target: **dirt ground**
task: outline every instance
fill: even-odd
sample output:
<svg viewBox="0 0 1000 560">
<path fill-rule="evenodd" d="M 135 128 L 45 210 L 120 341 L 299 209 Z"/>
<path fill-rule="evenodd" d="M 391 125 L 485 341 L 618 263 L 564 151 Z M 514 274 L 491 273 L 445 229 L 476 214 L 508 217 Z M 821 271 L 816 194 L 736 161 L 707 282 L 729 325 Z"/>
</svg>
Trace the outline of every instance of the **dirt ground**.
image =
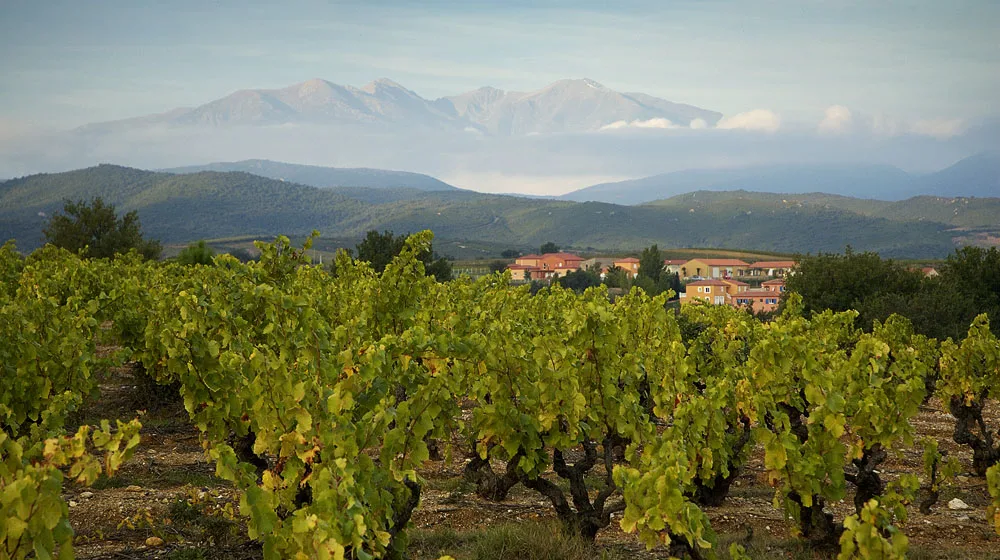
<svg viewBox="0 0 1000 560">
<path fill-rule="evenodd" d="M 144 412 L 141 444 L 134 456 L 113 479 L 101 479 L 92 489 L 67 484 L 63 495 L 70 506 L 70 520 L 76 532 L 77 557 L 95 559 L 136 559 L 140 558 L 195 559 L 194 549 L 201 547 L 213 560 L 260 558 L 260 550 L 245 538 L 241 523 L 226 516 L 226 507 L 238 509 L 236 493 L 228 484 L 214 477 L 214 466 L 206 461 L 196 430 L 189 423 L 180 403 Z M 930 515 L 921 514 L 915 503 L 908 507 L 909 519 L 898 527 L 909 537 L 912 558 L 1000 558 L 1000 538 L 987 523 L 988 496 L 983 479 L 971 473 L 971 451 L 952 442 L 953 418 L 933 399 L 914 419 L 917 435 L 937 438 L 941 448 L 960 461 L 964 472 L 942 490 L 940 499 Z M 522 523 L 555 519 L 550 504 L 538 494 L 519 485 L 503 504 L 482 500 L 462 477 L 466 450 L 455 448 L 451 462 L 432 461 L 421 474 L 425 480 L 420 504 L 412 519 L 411 535 L 431 534 L 449 528 L 461 534 L 503 522 Z M 791 535 L 793 526 L 772 503 L 774 492 L 767 484 L 759 448 L 733 485 L 723 506 L 704 508 L 723 544 L 740 541 L 762 558 L 829 558 L 829 553 L 809 550 Z M 135 415 L 134 382 L 126 369 L 117 373 L 103 388 L 101 400 L 83 411 L 82 421 L 103 417 L 131 417 Z M 613 549 L 633 558 L 667 558 L 666 549 L 646 550 L 634 535 L 625 534 L 614 522 L 597 536 L 598 548 Z M 922 476 L 922 452 L 916 447 L 890 455 L 881 471 L 886 483 L 906 472 Z M 854 512 L 851 493 L 844 500 L 828 505 L 838 521 Z M 414 558 L 437 558 L 417 545 L 409 551 Z M 956 497 L 968 504 L 968 509 L 950 510 L 947 502 Z M 995 408 L 987 412 L 994 428 L 1000 417 Z"/>
</svg>

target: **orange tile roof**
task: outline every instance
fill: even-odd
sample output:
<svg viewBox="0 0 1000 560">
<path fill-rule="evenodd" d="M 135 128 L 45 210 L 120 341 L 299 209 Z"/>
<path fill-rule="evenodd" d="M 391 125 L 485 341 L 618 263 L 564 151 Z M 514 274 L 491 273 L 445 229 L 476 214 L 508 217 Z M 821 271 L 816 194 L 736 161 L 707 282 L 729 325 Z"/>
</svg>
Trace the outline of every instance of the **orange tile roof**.
<svg viewBox="0 0 1000 560">
<path fill-rule="evenodd" d="M 726 286 L 730 285 L 720 280 L 708 279 L 694 282 L 692 282 L 685 285 L 690 286 Z"/>
<path fill-rule="evenodd" d="M 741 260 L 737 259 L 705 259 L 697 258 L 692 260 L 696 260 L 711 266 L 742 266 L 746 267 L 751 265 Z"/>
<path fill-rule="evenodd" d="M 793 268 L 798 264 L 794 261 L 759 261 L 752 264 L 753 268 Z"/>
<path fill-rule="evenodd" d="M 615 258 L 614 262 L 619 262 L 636 263 L 640 262 L 640 260 L 636 258 L 632 257 L 626 257 L 628 258 L 616 259 Z"/>
<path fill-rule="evenodd" d="M 783 285 L 786 283 L 784 279 L 774 279 L 763 282 L 762 285 Z"/>
</svg>

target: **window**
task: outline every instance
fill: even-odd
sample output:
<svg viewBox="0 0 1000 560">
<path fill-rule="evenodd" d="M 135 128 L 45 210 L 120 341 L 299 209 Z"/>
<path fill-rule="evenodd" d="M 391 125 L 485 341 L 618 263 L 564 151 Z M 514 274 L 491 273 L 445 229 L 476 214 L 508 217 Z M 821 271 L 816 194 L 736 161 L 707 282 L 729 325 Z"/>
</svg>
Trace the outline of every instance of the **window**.
<svg viewBox="0 0 1000 560">
<path fill-rule="evenodd" d="M 711 293 L 711 288 L 710 286 L 706 286 L 705 289 L 705 293 Z"/>
<path fill-rule="evenodd" d="M 699 293 L 703 293 L 703 287 L 699 286 L 698 285 L 697 289 Z"/>
</svg>

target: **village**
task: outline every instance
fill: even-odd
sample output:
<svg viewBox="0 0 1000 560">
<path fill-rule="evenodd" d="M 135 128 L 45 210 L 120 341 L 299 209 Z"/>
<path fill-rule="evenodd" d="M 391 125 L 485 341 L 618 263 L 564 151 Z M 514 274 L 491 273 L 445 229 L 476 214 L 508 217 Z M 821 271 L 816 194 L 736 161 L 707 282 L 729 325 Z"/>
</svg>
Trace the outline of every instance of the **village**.
<svg viewBox="0 0 1000 560">
<path fill-rule="evenodd" d="M 795 269 L 797 263 L 791 260 L 747 262 L 739 259 L 713 258 L 667 259 L 663 261 L 664 271 L 670 274 L 676 274 L 684 283 L 684 288 L 679 295 L 680 304 L 700 302 L 746 308 L 756 313 L 776 310 L 785 289 L 785 277 Z M 635 278 L 639 270 L 639 259 L 634 257 L 614 258 L 586 258 L 567 252 L 542 253 L 519 256 L 514 263 L 506 266 L 514 282 L 549 281 L 580 270 L 596 271 L 603 280 L 613 268 L 620 269 L 631 278 Z"/>
</svg>

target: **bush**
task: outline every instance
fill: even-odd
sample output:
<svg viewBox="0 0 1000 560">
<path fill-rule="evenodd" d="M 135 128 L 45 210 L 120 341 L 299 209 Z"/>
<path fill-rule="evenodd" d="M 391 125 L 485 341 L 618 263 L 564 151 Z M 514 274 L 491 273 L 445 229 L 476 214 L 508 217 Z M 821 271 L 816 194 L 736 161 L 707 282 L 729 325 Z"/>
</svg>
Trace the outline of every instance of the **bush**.
<svg viewBox="0 0 1000 560">
<path fill-rule="evenodd" d="M 81 200 L 76 202 L 65 201 L 63 213 L 53 215 L 48 224 L 43 230 L 47 242 L 74 252 L 82 252 L 85 257 L 98 258 L 109 258 L 133 249 L 139 252 L 144 258 L 154 260 L 160 257 L 162 250 L 159 241 L 144 239 L 141 232 L 141 225 L 136 212 L 132 211 L 121 217 L 117 217 L 114 205 L 106 203 L 98 196 L 88 204 Z"/>
<path fill-rule="evenodd" d="M 215 253 L 212 248 L 208 246 L 204 240 L 200 240 L 195 244 L 190 244 L 188 247 L 181 251 L 177 258 L 178 262 L 183 265 L 194 265 L 198 264 L 205 265 L 213 265 Z"/>
</svg>

